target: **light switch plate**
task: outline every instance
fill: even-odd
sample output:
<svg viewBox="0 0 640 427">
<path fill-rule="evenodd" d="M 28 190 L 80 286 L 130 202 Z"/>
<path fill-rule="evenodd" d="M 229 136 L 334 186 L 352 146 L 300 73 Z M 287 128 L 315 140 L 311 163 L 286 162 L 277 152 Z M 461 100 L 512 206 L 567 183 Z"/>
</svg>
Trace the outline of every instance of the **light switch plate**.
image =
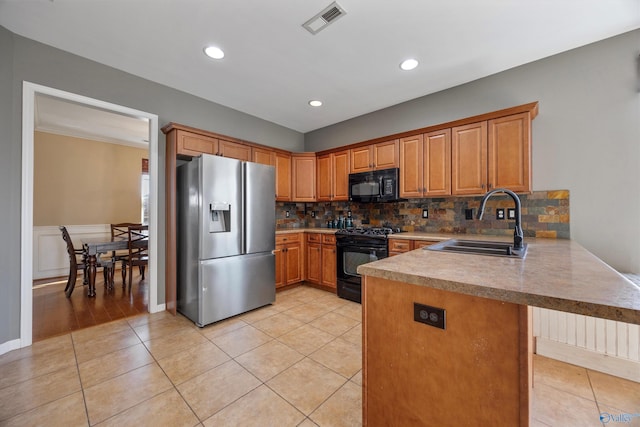
<svg viewBox="0 0 640 427">
<path fill-rule="evenodd" d="M 507 218 L 510 220 L 515 220 L 516 218 L 515 212 L 515 208 L 508 208 L 507 213 Z"/>
<path fill-rule="evenodd" d="M 422 218 L 423 218 L 427 219 L 428 217 L 428 209 L 423 209 L 422 212 Z"/>
</svg>

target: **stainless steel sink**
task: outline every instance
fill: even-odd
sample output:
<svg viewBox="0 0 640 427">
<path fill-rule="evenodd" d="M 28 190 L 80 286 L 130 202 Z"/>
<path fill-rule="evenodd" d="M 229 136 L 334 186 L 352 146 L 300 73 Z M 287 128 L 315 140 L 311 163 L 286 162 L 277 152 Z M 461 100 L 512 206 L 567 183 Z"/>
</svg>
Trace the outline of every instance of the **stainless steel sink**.
<svg viewBox="0 0 640 427">
<path fill-rule="evenodd" d="M 524 248 L 519 250 L 513 249 L 513 244 L 502 242 L 454 239 L 445 241 L 431 245 L 424 248 L 426 250 L 450 252 L 457 253 L 486 255 L 513 258 L 524 258 L 527 251 L 527 244 L 523 244 Z"/>
</svg>

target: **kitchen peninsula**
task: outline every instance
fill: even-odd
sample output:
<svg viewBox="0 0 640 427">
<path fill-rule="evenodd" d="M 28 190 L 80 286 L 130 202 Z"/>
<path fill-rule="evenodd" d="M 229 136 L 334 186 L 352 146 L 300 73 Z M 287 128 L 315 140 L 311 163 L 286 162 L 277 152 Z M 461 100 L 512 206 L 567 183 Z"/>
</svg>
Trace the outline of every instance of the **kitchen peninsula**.
<svg viewBox="0 0 640 427">
<path fill-rule="evenodd" d="M 357 271 L 364 277 L 363 298 L 363 405 L 365 425 L 529 425 L 533 342 L 531 327 L 531 307 L 535 306 L 636 324 L 640 324 L 640 289 L 574 241 L 560 239 L 527 239 L 528 254 L 522 259 L 439 252 L 421 249 L 360 266 Z M 413 320 L 421 316 L 438 320 L 444 329 Z M 446 310 L 442 320 L 438 308 Z"/>
</svg>

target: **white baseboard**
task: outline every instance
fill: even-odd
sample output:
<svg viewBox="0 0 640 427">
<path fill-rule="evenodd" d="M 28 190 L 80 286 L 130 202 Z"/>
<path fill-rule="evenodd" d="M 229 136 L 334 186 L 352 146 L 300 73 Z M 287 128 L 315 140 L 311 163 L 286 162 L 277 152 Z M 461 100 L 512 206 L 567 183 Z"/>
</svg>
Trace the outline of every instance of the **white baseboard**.
<svg viewBox="0 0 640 427">
<path fill-rule="evenodd" d="M 575 346 L 547 339 L 540 337 L 536 337 L 536 354 L 604 373 L 637 382 L 640 382 L 640 362 L 632 360 L 616 357 Z"/>
<path fill-rule="evenodd" d="M 160 304 L 156 305 L 155 310 L 151 311 L 152 309 L 150 306 L 150 313 L 155 313 L 163 311 L 167 310 L 166 309 L 166 304 L 162 303 L 164 304 Z"/>
<path fill-rule="evenodd" d="M 21 348 L 21 341 L 20 339 L 16 339 L 14 340 L 8 341 L 4 343 L 0 344 L 0 355 L 4 354 L 10 351 Z"/>
</svg>

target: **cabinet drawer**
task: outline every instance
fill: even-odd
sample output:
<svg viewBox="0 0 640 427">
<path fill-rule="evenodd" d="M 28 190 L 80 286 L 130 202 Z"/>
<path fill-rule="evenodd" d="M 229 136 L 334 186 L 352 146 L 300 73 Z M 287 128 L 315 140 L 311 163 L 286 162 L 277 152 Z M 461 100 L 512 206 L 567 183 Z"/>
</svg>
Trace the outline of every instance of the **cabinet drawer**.
<svg viewBox="0 0 640 427">
<path fill-rule="evenodd" d="M 334 234 L 322 234 L 322 244 L 336 245 L 336 239 Z"/>
<path fill-rule="evenodd" d="M 415 240 L 414 242 L 413 240 L 413 245 L 414 249 L 418 249 L 423 247 L 432 245 L 436 243 L 438 243 L 438 241 L 420 240 Z"/>
<path fill-rule="evenodd" d="M 306 237 L 307 242 L 312 243 L 320 243 L 321 241 L 321 235 L 318 233 L 308 233 L 307 232 Z"/>
<path fill-rule="evenodd" d="M 389 239 L 388 244 L 389 248 L 389 252 L 407 252 L 411 250 L 412 248 L 412 242 L 409 240 L 407 240 Z"/>
<path fill-rule="evenodd" d="M 300 240 L 300 233 L 291 233 L 293 234 L 288 234 L 276 235 L 276 245 L 280 244 L 284 244 L 294 242 L 299 242 Z"/>
</svg>

